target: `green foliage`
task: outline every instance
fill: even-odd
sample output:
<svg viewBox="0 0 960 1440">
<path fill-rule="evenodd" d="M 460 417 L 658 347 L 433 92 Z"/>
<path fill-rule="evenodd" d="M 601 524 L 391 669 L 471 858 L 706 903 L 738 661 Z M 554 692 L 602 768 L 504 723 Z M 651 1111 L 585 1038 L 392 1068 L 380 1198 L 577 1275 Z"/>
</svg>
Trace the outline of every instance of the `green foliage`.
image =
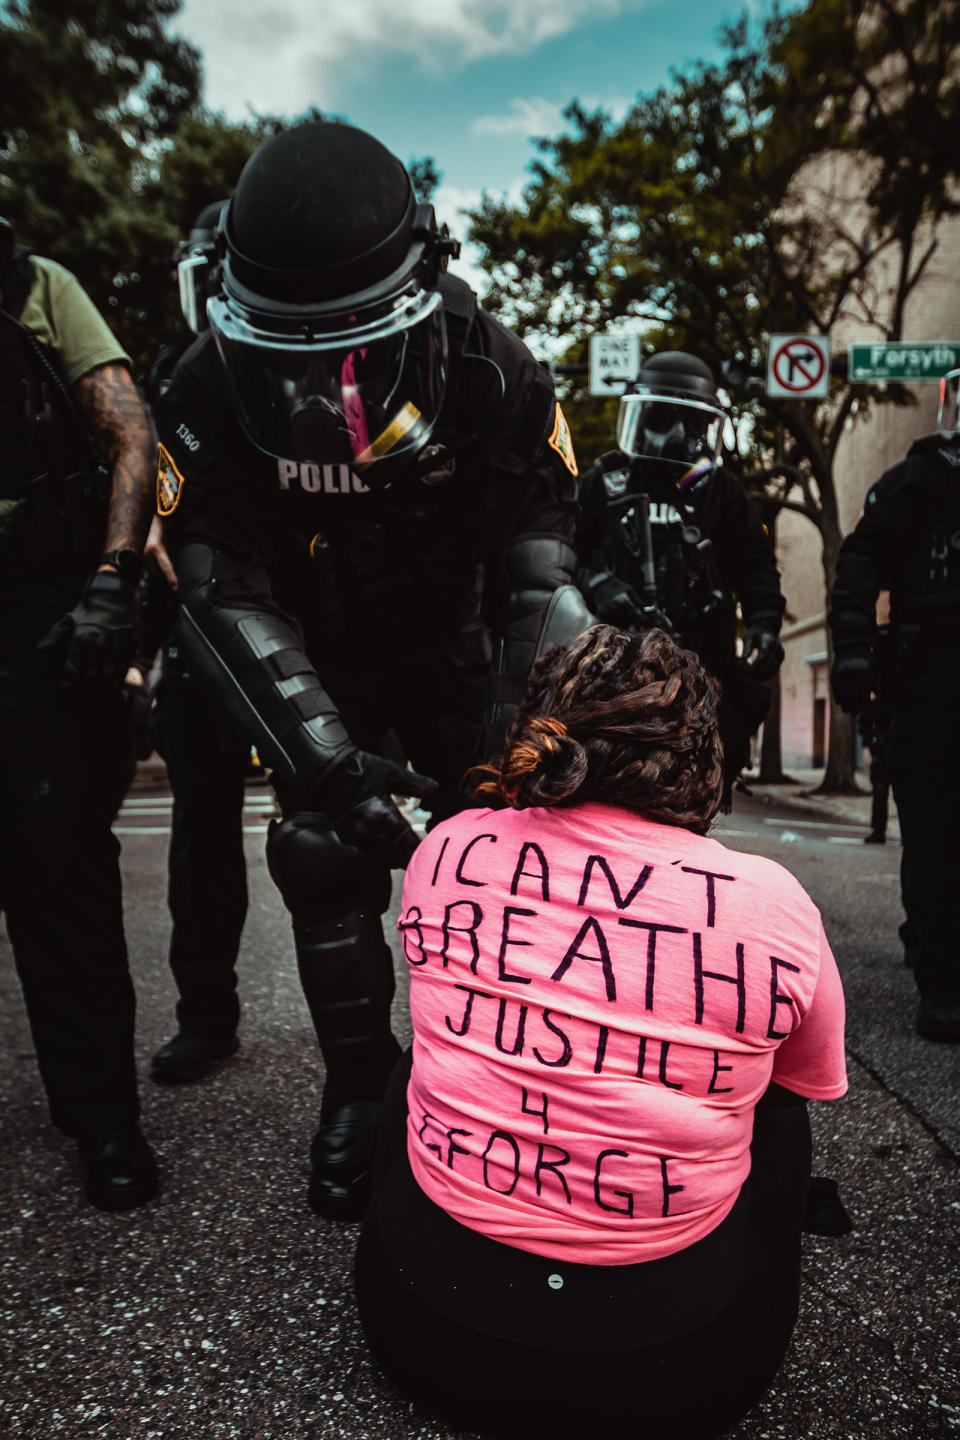
<svg viewBox="0 0 960 1440">
<path fill-rule="evenodd" d="M 902 339 L 905 307 L 937 248 L 937 222 L 958 211 L 960 88 L 960 7 L 952 0 L 810 0 L 803 10 L 773 16 L 755 33 L 745 18 L 727 29 L 723 63 L 697 65 L 650 96 L 640 96 L 621 124 L 571 103 L 564 134 L 542 141 L 520 206 L 485 197 L 470 220 L 491 284 L 486 303 L 522 332 L 566 338 L 568 352 L 584 359 L 587 335 L 617 325 L 642 331 L 646 347 L 688 349 L 715 367 L 737 360 L 748 375 L 761 373 L 770 333 L 829 334 L 840 321 L 855 321 L 863 338 Z M 734 394 L 743 475 L 773 503 L 803 513 L 822 533 L 825 588 L 830 588 L 841 537 L 834 474 L 836 448 L 849 422 L 876 403 L 910 403 L 905 387 L 850 387 L 842 364 L 835 366 L 829 398 L 819 403 L 767 400 L 755 379 Z M 575 381 L 564 407 L 582 461 L 596 452 L 600 405 Z M 849 781 L 850 727 L 834 715 L 827 783 L 841 787 Z"/>
<path fill-rule="evenodd" d="M 442 179 L 442 174 L 438 170 L 433 156 L 412 159 L 407 166 L 418 200 L 422 203 L 428 203 L 432 201 L 434 194 Z"/>
<path fill-rule="evenodd" d="M 68 8 L 58 0 L 7 0 L 0 8 L 0 214 L 12 223 L 17 239 L 74 271 L 134 360 L 135 373 L 144 373 L 162 346 L 175 338 L 182 326 L 172 268 L 174 254 L 200 210 L 212 201 L 229 196 L 246 161 L 264 138 L 299 120 L 325 118 L 315 109 L 296 117 L 258 116 L 237 123 L 203 108 L 200 56 L 187 42 L 169 32 L 182 0 L 74 0 Z M 420 198 L 428 199 L 441 179 L 432 157 L 410 163 Z"/>
<path fill-rule="evenodd" d="M 719 368 L 733 359 L 758 372 L 770 333 L 828 333 L 842 316 L 864 320 L 879 338 L 900 338 L 905 304 L 933 253 L 927 222 L 958 210 L 950 182 L 957 175 L 958 63 L 960 8 L 941 0 L 813 0 L 799 13 L 774 16 L 754 35 L 745 19 L 726 30 L 724 62 L 696 66 L 650 96 L 640 96 L 620 125 L 573 102 L 565 113 L 567 131 L 543 142 L 520 206 L 486 196 L 471 218 L 471 234 L 492 282 L 485 302 L 522 332 L 566 337 L 581 359 L 588 334 L 625 322 L 645 333 L 645 348 L 687 348 Z M 880 392 L 848 387 L 839 372 L 824 404 L 765 401 L 754 393 L 735 397 L 749 414 L 747 470 L 822 528 L 835 520 L 832 461 L 847 416 L 866 409 Z M 822 183 L 810 184 L 816 160 L 830 153 L 852 157 L 863 180 L 855 211 L 820 197 Z M 590 422 L 590 443 L 580 438 L 599 402 L 585 397 L 585 382 L 573 386 L 566 408 L 579 450 L 591 453 L 596 426 Z M 880 262 L 894 265 L 893 298 L 887 304 L 875 277 Z M 906 404 L 909 392 L 891 387 L 884 399 Z"/>
<path fill-rule="evenodd" d="M 72 269 L 101 308 L 115 321 L 123 343 L 133 342 L 122 321 L 143 285 L 140 256 L 148 273 L 153 267 L 155 250 L 169 239 L 142 203 L 153 170 L 181 120 L 196 105 L 200 84 L 199 57 L 184 40 L 169 37 L 167 26 L 179 7 L 179 0 L 81 0 L 66 9 L 54 0 L 11 0 L 0 17 L 0 128 L 4 135 L 0 166 L 0 212 L 12 222 L 17 237 Z"/>
</svg>

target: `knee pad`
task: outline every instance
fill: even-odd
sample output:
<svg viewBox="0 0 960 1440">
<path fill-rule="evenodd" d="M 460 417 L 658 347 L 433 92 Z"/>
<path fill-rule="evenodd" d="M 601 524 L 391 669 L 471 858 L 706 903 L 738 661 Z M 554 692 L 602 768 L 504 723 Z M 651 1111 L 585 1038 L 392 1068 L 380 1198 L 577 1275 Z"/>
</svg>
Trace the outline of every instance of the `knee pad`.
<svg viewBox="0 0 960 1440">
<path fill-rule="evenodd" d="M 322 816 L 315 812 L 303 811 L 293 813 L 270 825 L 266 850 L 268 869 L 288 908 L 294 916 L 308 913 L 342 914 L 363 905 L 381 915 L 389 905 L 391 880 L 389 869 L 354 848 L 343 843 Z"/>
</svg>

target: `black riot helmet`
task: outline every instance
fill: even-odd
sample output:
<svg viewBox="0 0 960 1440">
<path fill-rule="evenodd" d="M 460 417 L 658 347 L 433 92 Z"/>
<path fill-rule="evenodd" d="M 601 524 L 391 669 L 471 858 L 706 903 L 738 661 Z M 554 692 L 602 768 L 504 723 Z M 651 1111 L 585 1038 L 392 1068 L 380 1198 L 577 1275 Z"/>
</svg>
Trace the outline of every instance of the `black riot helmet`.
<svg viewBox="0 0 960 1440">
<path fill-rule="evenodd" d="M 439 415 L 446 385 L 446 331 L 438 277 L 459 248 L 437 224 L 432 206 L 418 204 L 406 168 L 372 136 L 345 124 L 321 121 L 302 124 L 268 138 L 248 161 L 220 223 L 221 290 L 208 304 L 209 319 L 246 435 L 261 450 L 279 457 L 348 464 L 359 474 L 375 468 L 371 483 L 388 483 L 394 469 L 407 463 L 423 447 Z"/>
<path fill-rule="evenodd" d="M 641 459 L 657 461 L 670 468 L 678 488 L 691 491 L 706 482 L 715 467 L 720 451 L 726 413 L 719 399 L 710 367 L 696 357 L 682 352 L 667 352 L 651 356 L 642 366 L 637 380 L 630 385 L 621 400 L 617 429 L 618 449 Z"/>
<path fill-rule="evenodd" d="M 206 304 L 218 287 L 217 252 L 217 232 L 222 213 L 228 203 L 224 200 L 211 203 L 203 208 L 196 217 L 188 239 L 178 246 L 174 259 L 176 268 L 181 309 L 184 321 L 193 334 L 197 335 L 208 328 Z"/>
</svg>

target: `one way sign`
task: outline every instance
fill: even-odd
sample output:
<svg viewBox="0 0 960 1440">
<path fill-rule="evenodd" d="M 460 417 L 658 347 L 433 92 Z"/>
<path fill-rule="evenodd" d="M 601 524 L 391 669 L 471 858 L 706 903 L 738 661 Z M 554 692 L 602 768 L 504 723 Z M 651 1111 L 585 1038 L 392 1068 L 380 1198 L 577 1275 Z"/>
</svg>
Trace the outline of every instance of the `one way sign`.
<svg viewBox="0 0 960 1440">
<path fill-rule="evenodd" d="M 825 336 L 791 335 L 771 335 L 769 343 L 766 392 L 769 397 L 802 399 L 826 397 L 829 392 L 830 357 L 830 338 Z"/>
<path fill-rule="evenodd" d="M 609 396 L 622 394 L 627 384 L 635 379 L 640 366 L 640 334 L 606 334 L 592 335 L 589 344 L 589 364 L 590 394 L 594 396 Z"/>
</svg>

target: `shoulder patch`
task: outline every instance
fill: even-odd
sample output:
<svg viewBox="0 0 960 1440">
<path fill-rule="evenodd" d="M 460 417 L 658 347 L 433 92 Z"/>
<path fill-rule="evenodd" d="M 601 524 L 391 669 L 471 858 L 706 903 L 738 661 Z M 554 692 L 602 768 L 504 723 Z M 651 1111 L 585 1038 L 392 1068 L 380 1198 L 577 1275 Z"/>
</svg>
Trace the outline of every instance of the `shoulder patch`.
<svg viewBox="0 0 960 1440">
<path fill-rule="evenodd" d="M 548 445 L 559 455 L 566 467 L 574 477 L 578 476 L 578 469 L 569 428 L 558 402 L 555 408 L 554 422 L 552 432 L 548 439 Z"/>
<path fill-rule="evenodd" d="M 157 497 L 157 511 L 160 516 L 169 516 L 176 510 L 181 497 L 184 479 L 169 451 L 161 441 L 158 445 Z"/>
</svg>

